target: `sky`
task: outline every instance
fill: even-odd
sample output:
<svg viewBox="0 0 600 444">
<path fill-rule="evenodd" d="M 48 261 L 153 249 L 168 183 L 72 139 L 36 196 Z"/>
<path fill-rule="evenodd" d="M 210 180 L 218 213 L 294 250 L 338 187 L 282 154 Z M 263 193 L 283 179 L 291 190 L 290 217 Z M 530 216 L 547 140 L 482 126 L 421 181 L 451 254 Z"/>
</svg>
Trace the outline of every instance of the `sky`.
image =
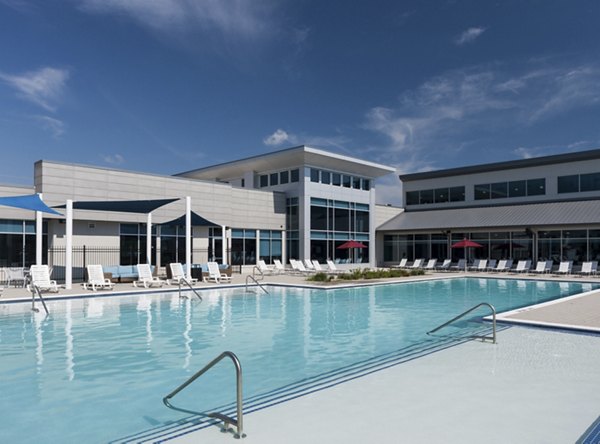
<svg viewBox="0 0 600 444">
<path fill-rule="evenodd" d="M 400 174 L 600 148 L 600 2 L 596 0 L 409 1 L 261 0 L 0 0 L 0 184 L 33 185 L 33 162 L 43 159 L 169 175 L 303 144 L 395 167 Z M 379 203 L 398 203 L 398 177 L 392 174 L 377 183 Z"/>
</svg>

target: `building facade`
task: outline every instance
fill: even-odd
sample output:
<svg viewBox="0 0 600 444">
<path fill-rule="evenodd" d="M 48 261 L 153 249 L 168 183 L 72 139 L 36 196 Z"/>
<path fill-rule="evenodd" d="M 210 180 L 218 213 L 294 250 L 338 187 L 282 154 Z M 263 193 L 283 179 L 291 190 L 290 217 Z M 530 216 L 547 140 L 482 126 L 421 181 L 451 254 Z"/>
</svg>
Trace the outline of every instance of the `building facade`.
<svg viewBox="0 0 600 444">
<path fill-rule="evenodd" d="M 472 250 L 473 257 L 496 259 L 502 258 L 563 261 L 572 260 L 576 266 L 584 261 L 600 260 L 600 149 L 582 152 L 412 174 L 401 175 L 404 204 L 404 212 L 378 227 L 378 241 L 381 248 L 378 258 L 381 263 L 392 264 L 405 257 L 411 260 L 417 258 L 460 259 L 464 254 L 463 249 L 452 249 L 452 244 L 465 238 L 471 239 L 484 246 Z"/>
</svg>

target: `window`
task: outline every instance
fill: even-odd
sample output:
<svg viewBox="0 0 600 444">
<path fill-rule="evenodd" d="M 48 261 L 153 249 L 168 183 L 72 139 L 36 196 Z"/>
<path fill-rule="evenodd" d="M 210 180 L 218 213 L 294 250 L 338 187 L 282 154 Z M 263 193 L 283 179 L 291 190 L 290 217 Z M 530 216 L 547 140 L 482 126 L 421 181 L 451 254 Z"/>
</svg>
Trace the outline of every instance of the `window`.
<svg viewBox="0 0 600 444">
<path fill-rule="evenodd" d="M 351 186 L 351 181 L 352 177 L 348 175 L 342 175 L 342 179 L 343 187 L 348 188 L 352 187 Z"/>
<path fill-rule="evenodd" d="M 464 186 L 461 186 L 457 187 L 453 187 L 449 188 L 449 193 L 451 203 L 452 202 L 456 202 L 465 201 L 465 188 Z"/>
<path fill-rule="evenodd" d="M 299 170 L 297 169 L 295 169 L 290 171 L 291 182 L 293 183 L 295 182 L 299 182 Z"/>
<path fill-rule="evenodd" d="M 568 176 L 558 176 L 558 193 L 570 193 L 579 191 L 579 175 L 572 175 Z"/>
<path fill-rule="evenodd" d="M 508 185 L 509 197 L 524 197 L 526 194 L 526 186 L 527 182 L 524 180 L 520 180 L 518 181 L 511 181 Z"/>
<path fill-rule="evenodd" d="M 355 189 L 360 189 L 361 187 L 361 179 L 358 177 L 353 177 L 352 180 L 352 188 Z"/>
<path fill-rule="evenodd" d="M 490 199 L 490 184 L 483 184 L 479 185 L 475 185 L 474 190 L 474 196 L 475 200 L 479 200 Z"/>
<path fill-rule="evenodd" d="M 241 187 L 245 187 L 245 180 L 243 177 L 241 180 Z"/>
<path fill-rule="evenodd" d="M 332 184 L 336 186 L 340 186 L 341 184 L 341 175 L 338 173 L 332 173 Z"/>
<path fill-rule="evenodd" d="M 242 265 L 246 264 L 251 265 L 256 263 L 256 231 L 247 229 L 232 229 L 231 250 L 232 265 Z"/>
<path fill-rule="evenodd" d="M 419 193 L 419 203 L 422 204 L 430 204 L 434 202 L 433 195 L 433 190 L 421 190 Z"/>
<path fill-rule="evenodd" d="M 368 179 L 363 179 L 362 184 L 362 189 L 365 191 L 369 191 L 370 189 L 370 180 Z"/>
<path fill-rule="evenodd" d="M 448 189 L 446 188 L 440 188 L 442 189 L 438 189 L 434 190 L 434 197 L 435 203 L 444 203 L 449 201 L 449 196 Z"/>
<path fill-rule="evenodd" d="M 264 230 L 260 232 L 260 242 L 259 257 L 267 263 L 272 264 L 275 259 L 282 260 L 282 236 L 280 231 Z"/>
<path fill-rule="evenodd" d="M 289 181 L 289 172 L 287 171 L 283 171 L 281 172 L 280 173 L 280 184 L 287 184 Z"/>
<path fill-rule="evenodd" d="M 527 195 L 530 196 L 541 195 L 545 195 L 545 180 L 546 179 L 543 178 L 539 179 L 533 179 L 527 180 Z"/>
<path fill-rule="evenodd" d="M 507 187 L 507 183 L 505 182 L 501 182 L 503 183 L 497 183 L 491 184 L 491 198 L 493 199 L 502 198 L 506 198 L 508 195 Z"/>
<path fill-rule="evenodd" d="M 279 176 L 278 173 L 271 173 L 270 176 L 270 186 L 273 186 L 278 185 L 278 180 Z"/>
<path fill-rule="evenodd" d="M 331 173 L 327 171 L 322 171 L 321 174 L 321 183 L 326 184 L 330 184 L 331 182 Z"/>
<path fill-rule="evenodd" d="M 263 187 L 267 187 L 268 185 L 268 176 L 266 175 L 261 175 L 259 179 L 259 183 L 261 188 Z"/>
<path fill-rule="evenodd" d="M 410 192 L 406 192 L 406 205 L 415 205 L 419 204 L 419 191 L 408 191 Z"/>
<path fill-rule="evenodd" d="M 310 178 L 311 182 L 319 183 L 319 170 L 314 168 L 311 168 L 310 171 Z"/>
<path fill-rule="evenodd" d="M 592 191 L 596 191 L 600 190 L 600 173 L 593 173 L 589 174 L 580 174 L 580 191 L 583 192 Z"/>
</svg>

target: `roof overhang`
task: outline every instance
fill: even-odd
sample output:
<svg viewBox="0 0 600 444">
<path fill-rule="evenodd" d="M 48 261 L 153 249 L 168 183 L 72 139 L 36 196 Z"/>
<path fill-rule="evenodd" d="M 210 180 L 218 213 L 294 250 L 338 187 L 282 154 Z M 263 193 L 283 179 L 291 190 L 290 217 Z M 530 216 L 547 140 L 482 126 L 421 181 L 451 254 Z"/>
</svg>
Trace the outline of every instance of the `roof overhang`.
<svg viewBox="0 0 600 444">
<path fill-rule="evenodd" d="M 176 176 L 180 176 L 208 180 L 227 180 L 243 176 L 246 172 L 251 171 L 263 172 L 289 168 L 305 165 L 336 171 L 340 171 L 370 178 L 375 178 L 396 172 L 395 168 L 375 163 L 306 146 L 300 146 L 264 154 L 217 165 L 176 174 Z"/>
<path fill-rule="evenodd" d="M 600 225 L 600 200 L 590 200 L 586 201 L 568 201 L 517 205 L 435 210 L 404 212 L 378 227 L 377 231 L 425 231 L 475 229 L 494 229 L 523 227 L 575 225 Z"/>
</svg>

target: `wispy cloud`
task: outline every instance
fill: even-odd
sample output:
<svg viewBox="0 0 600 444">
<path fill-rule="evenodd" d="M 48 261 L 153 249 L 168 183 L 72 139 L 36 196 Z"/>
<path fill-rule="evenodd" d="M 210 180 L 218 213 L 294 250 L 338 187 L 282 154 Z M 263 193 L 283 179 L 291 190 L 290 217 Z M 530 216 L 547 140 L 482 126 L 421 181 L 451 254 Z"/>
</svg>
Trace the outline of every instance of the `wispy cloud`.
<svg viewBox="0 0 600 444">
<path fill-rule="evenodd" d="M 278 129 L 271 134 L 263 138 L 263 143 L 268 146 L 275 147 L 279 147 L 283 145 L 298 145 L 302 144 L 317 147 L 333 147 L 341 149 L 345 149 L 344 146 L 348 141 L 347 137 L 341 135 L 333 136 L 316 136 L 304 135 L 300 136 L 295 134 L 290 133 L 282 129 Z"/>
<path fill-rule="evenodd" d="M 65 69 L 46 67 L 38 70 L 16 75 L 0 72 L 0 80 L 7 84 L 17 91 L 17 95 L 22 98 L 38 105 L 48 111 L 55 111 L 64 94 L 66 87 L 66 83 L 69 77 L 69 71 Z"/>
<path fill-rule="evenodd" d="M 479 27 L 472 27 L 462 32 L 462 33 L 454 39 L 455 44 L 461 46 L 467 43 L 473 42 L 475 40 L 479 37 L 485 32 L 487 28 Z"/>
<path fill-rule="evenodd" d="M 514 154 L 521 158 L 527 159 L 542 156 L 562 153 L 566 151 L 571 152 L 583 150 L 595 149 L 600 146 L 600 141 L 579 140 L 565 145 L 557 145 L 559 144 L 527 147 L 522 146 L 513 150 Z"/>
<path fill-rule="evenodd" d="M 269 31 L 269 20 L 272 7 L 271 2 L 266 0 L 247 1 L 243 0 L 133 0 L 74 0 L 82 10 L 89 13 L 122 15 L 129 17 L 143 26 L 156 30 L 172 33 L 186 32 L 198 28 L 212 32 L 216 31 L 225 36 L 234 36 L 243 38 L 256 37 Z"/>
<path fill-rule="evenodd" d="M 120 165 L 124 163 L 125 162 L 125 158 L 120 154 L 111 154 L 109 155 L 104 155 L 102 156 L 102 160 L 106 163 L 112 165 Z"/>
<path fill-rule="evenodd" d="M 470 143 L 477 143 L 477 138 L 483 134 L 493 137 L 503 131 L 513 131 L 516 127 L 526 131 L 573 110 L 600 105 L 600 67 L 592 64 L 581 65 L 576 67 L 527 65 L 515 74 L 502 65 L 496 64 L 452 71 L 428 80 L 415 89 L 403 92 L 400 96 L 396 106 L 378 106 L 367 111 L 363 127 L 381 137 L 383 141 L 373 148 L 379 150 L 379 161 L 385 160 L 397 166 L 408 165 L 412 171 L 424 170 L 435 166 L 436 156 L 463 152 Z M 535 155 L 534 151 L 524 148 L 514 153 L 520 156 Z"/>
<path fill-rule="evenodd" d="M 58 139 L 64 134 L 66 127 L 64 122 L 58 119 L 51 117 L 42 115 L 32 116 L 44 130 L 50 132 L 54 138 Z"/>
<path fill-rule="evenodd" d="M 263 139 L 263 143 L 268 146 L 279 146 L 290 141 L 290 135 L 286 131 L 278 128 L 275 132 L 267 136 Z"/>
</svg>

